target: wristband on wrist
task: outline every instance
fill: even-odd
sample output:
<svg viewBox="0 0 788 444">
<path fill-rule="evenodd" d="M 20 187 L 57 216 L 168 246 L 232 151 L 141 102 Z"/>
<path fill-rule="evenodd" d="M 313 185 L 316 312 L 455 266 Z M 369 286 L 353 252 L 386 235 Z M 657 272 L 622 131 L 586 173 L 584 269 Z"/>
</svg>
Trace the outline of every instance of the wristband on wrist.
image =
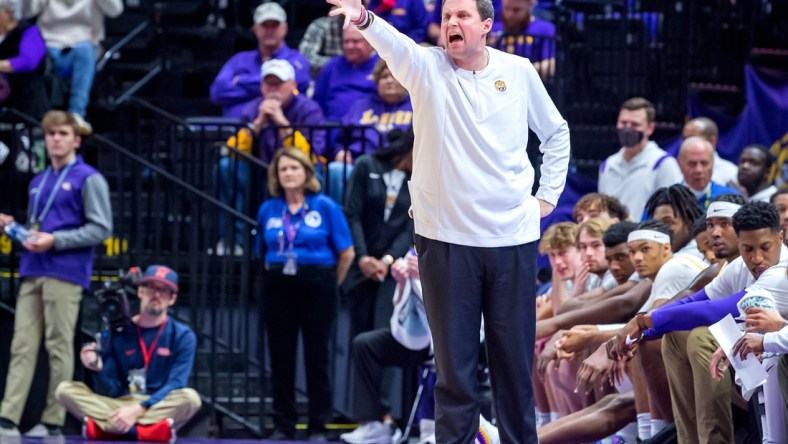
<svg viewBox="0 0 788 444">
<path fill-rule="evenodd" d="M 372 23 L 374 19 L 374 13 L 370 12 L 365 9 L 363 14 L 364 18 L 362 22 L 360 24 L 356 25 L 357 29 L 363 31 L 367 29 Z"/>
<path fill-rule="evenodd" d="M 356 20 L 351 20 L 351 23 L 356 26 L 362 25 L 366 20 L 367 18 L 367 10 L 363 5 L 361 8 L 361 12 L 359 18 Z"/>
</svg>

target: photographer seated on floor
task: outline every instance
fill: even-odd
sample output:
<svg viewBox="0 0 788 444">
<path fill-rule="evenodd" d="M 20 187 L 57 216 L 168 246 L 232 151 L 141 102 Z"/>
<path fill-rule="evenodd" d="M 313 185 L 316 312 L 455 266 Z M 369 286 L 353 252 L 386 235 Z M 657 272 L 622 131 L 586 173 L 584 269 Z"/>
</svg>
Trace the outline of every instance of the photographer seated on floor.
<svg viewBox="0 0 788 444">
<path fill-rule="evenodd" d="M 100 341 L 87 344 L 81 349 L 80 358 L 86 368 L 95 372 L 95 378 L 105 390 L 99 395 L 82 382 L 63 381 L 56 389 L 56 397 L 66 410 L 83 421 L 83 436 L 92 440 L 129 440 L 171 442 L 175 440 L 175 431 L 182 426 L 197 412 L 201 405 L 199 394 L 186 386 L 192 367 L 196 351 L 196 336 L 189 327 L 167 316 L 167 308 L 176 304 L 178 289 L 178 277 L 175 271 L 163 265 L 150 265 L 143 274 L 137 292 L 140 302 L 140 312 L 129 321 L 128 328 L 107 330 Z"/>
</svg>

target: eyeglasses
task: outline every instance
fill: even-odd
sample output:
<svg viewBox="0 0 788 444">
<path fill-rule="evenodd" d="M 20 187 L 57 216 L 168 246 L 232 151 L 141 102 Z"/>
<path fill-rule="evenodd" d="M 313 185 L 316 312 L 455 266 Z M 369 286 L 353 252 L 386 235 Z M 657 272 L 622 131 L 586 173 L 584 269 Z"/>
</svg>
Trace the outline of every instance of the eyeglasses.
<svg viewBox="0 0 788 444">
<path fill-rule="evenodd" d="M 173 293 L 169 288 L 154 286 L 148 284 L 144 284 L 139 286 L 140 290 L 147 294 L 156 294 L 160 296 L 166 297 L 170 297 Z"/>
</svg>

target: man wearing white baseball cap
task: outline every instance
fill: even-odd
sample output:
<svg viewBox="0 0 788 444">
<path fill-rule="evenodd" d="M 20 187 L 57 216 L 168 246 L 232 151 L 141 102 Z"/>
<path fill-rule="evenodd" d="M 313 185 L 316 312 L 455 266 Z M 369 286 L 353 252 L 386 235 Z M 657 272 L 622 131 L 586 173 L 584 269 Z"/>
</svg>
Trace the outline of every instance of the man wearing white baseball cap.
<svg viewBox="0 0 788 444">
<path fill-rule="evenodd" d="M 262 96 L 247 103 L 240 112 L 240 118 L 251 123 L 252 131 L 261 139 L 260 155 L 264 161 L 268 161 L 277 149 L 284 146 L 296 146 L 308 155 L 322 155 L 325 145 L 324 131 L 315 131 L 309 126 L 322 125 L 325 121 L 322 110 L 316 102 L 301 94 L 296 94 L 296 86 L 297 72 L 287 60 L 273 59 L 264 63 L 261 68 L 261 76 L 260 89 Z"/>
<path fill-rule="evenodd" d="M 295 78 L 299 91 L 304 95 L 309 87 L 310 77 L 310 65 L 306 58 L 295 49 L 288 47 L 284 40 L 288 31 L 287 14 L 277 2 L 266 2 L 257 7 L 254 13 L 254 24 L 252 30 L 258 43 L 258 49 L 239 52 L 226 62 L 212 84 L 210 90 L 211 101 L 222 108 L 222 114 L 226 117 L 240 117 L 240 111 L 246 103 L 259 97 L 260 65 L 269 60 L 286 60 L 292 65 L 296 73 Z"/>
</svg>

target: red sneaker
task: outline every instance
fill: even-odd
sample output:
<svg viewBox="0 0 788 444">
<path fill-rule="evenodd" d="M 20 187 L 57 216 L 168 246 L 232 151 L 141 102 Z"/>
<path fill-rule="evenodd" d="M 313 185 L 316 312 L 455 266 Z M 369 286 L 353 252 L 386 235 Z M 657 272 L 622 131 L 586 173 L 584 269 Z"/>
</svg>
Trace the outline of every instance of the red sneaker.
<svg viewBox="0 0 788 444">
<path fill-rule="evenodd" d="M 83 420 L 82 436 L 88 440 L 106 440 L 110 441 L 122 439 L 123 435 L 120 435 L 104 431 L 98 426 L 92 418 L 84 417 Z"/>
<path fill-rule="evenodd" d="M 148 425 L 136 425 L 138 441 L 173 443 L 176 438 L 174 427 L 173 429 L 174 420 L 170 418 L 167 418 L 156 423 Z"/>
</svg>

